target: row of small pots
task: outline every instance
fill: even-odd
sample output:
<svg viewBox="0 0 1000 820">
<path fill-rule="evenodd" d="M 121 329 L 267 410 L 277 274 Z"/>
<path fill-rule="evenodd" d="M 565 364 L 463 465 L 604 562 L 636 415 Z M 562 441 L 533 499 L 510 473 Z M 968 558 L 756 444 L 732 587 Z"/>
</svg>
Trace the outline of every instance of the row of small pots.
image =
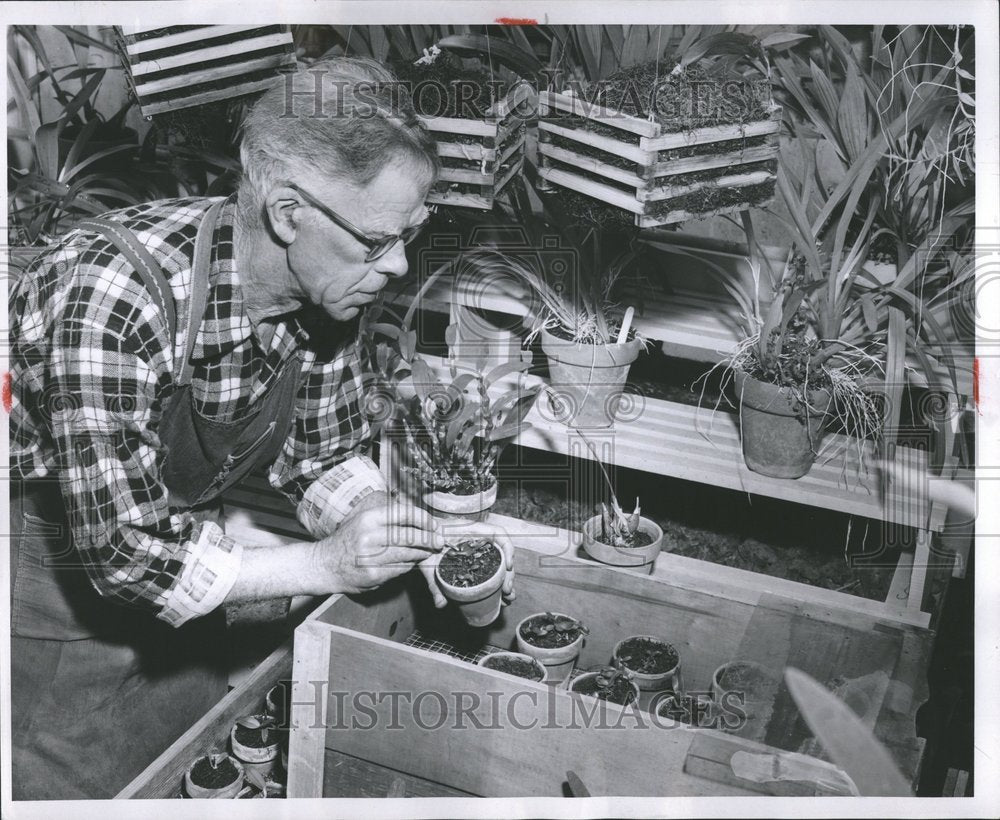
<svg viewBox="0 0 1000 820">
<path fill-rule="evenodd" d="M 435 572 L 438 584 L 447 599 L 457 604 L 469 626 L 483 627 L 492 623 L 499 616 L 501 605 L 501 588 L 505 575 L 504 554 L 498 545 L 491 544 L 499 559 L 496 569 L 489 577 L 455 583 L 455 577 L 449 574 L 447 557 L 452 550 L 446 551 Z M 612 546 L 597 540 L 596 535 L 600 527 L 600 515 L 586 521 L 583 532 L 583 548 L 593 559 L 606 564 L 632 568 L 647 574 L 652 573 L 655 561 L 663 546 L 663 531 L 656 523 L 645 518 L 640 518 L 639 531 L 647 534 L 651 540 L 649 544 L 631 548 Z M 442 574 L 442 570 L 450 576 L 448 581 Z"/>
<path fill-rule="evenodd" d="M 248 790 L 248 782 L 257 788 L 255 796 L 264 797 L 282 792 L 281 784 L 275 779 L 280 772 L 287 769 L 287 730 L 281 727 L 287 726 L 287 687 L 282 683 L 270 689 L 265 698 L 265 713 L 245 716 L 233 725 L 230 731 L 231 754 L 219 753 L 205 755 L 195 760 L 186 771 L 184 777 L 185 792 L 190 798 L 207 799 L 233 799 L 243 796 Z"/>
</svg>

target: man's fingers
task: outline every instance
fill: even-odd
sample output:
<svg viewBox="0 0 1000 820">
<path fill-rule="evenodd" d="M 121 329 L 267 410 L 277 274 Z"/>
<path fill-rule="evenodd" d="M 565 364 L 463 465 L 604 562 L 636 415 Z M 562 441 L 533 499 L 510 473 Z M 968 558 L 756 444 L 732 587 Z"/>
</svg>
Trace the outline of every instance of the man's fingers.
<svg viewBox="0 0 1000 820">
<path fill-rule="evenodd" d="M 504 529 L 496 525 L 489 524 L 485 522 L 476 522 L 460 520 L 441 521 L 442 527 L 441 532 L 446 539 L 448 543 L 456 543 L 462 539 L 472 537 L 489 537 L 503 550 L 505 557 L 505 565 L 508 570 L 513 569 L 514 545 Z"/>
<path fill-rule="evenodd" d="M 447 600 L 440 591 L 435 576 L 436 562 L 426 560 L 417 565 L 424 576 L 426 580 L 436 608 L 444 608 L 447 604 Z"/>
<path fill-rule="evenodd" d="M 392 527 L 385 535 L 386 547 L 413 547 L 438 552 L 445 546 L 445 540 L 435 533 L 422 529 L 406 526 Z"/>
<path fill-rule="evenodd" d="M 399 526 L 408 526 L 428 531 L 437 531 L 440 527 L 439 522 L 426 510 L 409 503 L 400 503 L 396 500 L 391 498 L 386 500 L 385 504 L 371 507 L 372 514 L 377 515 L 383 520 L 388 527 Z"/>
<path fill-rule="evenodd" d="M 370 568 L 389 567 L 402 567 L 427 560 L 429 556 L 436 559 L 436 553 L 419 547 L 403 546 L 394 546 L 390 545 L 379 550 L 357 554 L 357 566 Z"/>
</svg>

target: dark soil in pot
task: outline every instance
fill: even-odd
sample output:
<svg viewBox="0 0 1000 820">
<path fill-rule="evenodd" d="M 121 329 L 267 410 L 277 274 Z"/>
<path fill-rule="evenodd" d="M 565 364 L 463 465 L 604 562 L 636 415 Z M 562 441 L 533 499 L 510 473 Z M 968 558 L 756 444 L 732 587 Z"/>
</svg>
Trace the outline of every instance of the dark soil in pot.
<svg viewBox="0 0 1000 820">
<path fill-rule="evenodd" d="M 596 538 L 596 540 L 606 545 L 621 549 L 634 549 L 643 547 L 649 545 L 655 540 L 652 534 L 643 530 L 638 530 L 634 533 L 629 534 L 628 539 L 622 539 L 618 542 L 612 543 Z"/>
<path fill-rule="evenodd" d="M 233 783 L 239 776 L 239 772 L 235 765 L 229 758 L 225 758 L 218 766 L 213 768 L 208 758 L 204 757 L 195 763 L 191 770 L 190 776 L 193 783 L 198 786 L 208 789 L 220 789 Z"/>
<path fill-rule="evenodd" d="M 268 727 L 266 741 L 262 735 L 262 729 L 258 728 L 248 728 L 243 726 L 237 725 L 235 731 L 235 737 L 236 741 L 244 746 L 252 748 L 266 748 L 272 746 L 278 742 L 279 736 L 275 727 Z"/>
<path fill-rule="evenodd" d="M 540 615 L 525 622 L 522 626 L 520 632 L 522 638 L 531 645 L 546 649 L 567 646 L 577 640 L 581 633 L 579 627 L 563 631 L 553 629 L 544 635 L 531 634 L 528 630 L 546 622 L 545 616 Z"/>
<path fill-rule="evenodd" d="M 635 692 L 630 682 L 625 677 L 617 678 L 607 687 L 603 687 L 598 684 L 596 678 L 588 678 L 577 684 L 573 684 L 573 690 L 582 694 L 591 696 L 624 706 L 632 702 L 635 697 Z"/>
<path fill-rule="evenodd" d="M 645 638 L 638 637 L 624 641 L 618 652 L 618 657 L 629 670 L 646 674 L 665 673 L 675 668 L 679 661 L 678 652 L 672 647 L 667 644 Z"/>
<path fill-rule="evenodd" d="M 848 533 L 848 515 L 763 497 L 750 498 L 737 491 L 617 467 L 613 476 L 619 497 L 642 496 L 643 515 L 661 526 L 674 554 L 844 592 L 873 600 L 885 601 L 898 557 L 898 548 L 887 546 L 887 529 L 874 522 L 867 531 L 854 525 Z M 581 460 L 539 452 L 511 453 L 501 458 L 501 486 L 493 512 L 534 522 L 579 531 L 592 515 L 596 499 L 568 497 L 567 483 L 569 475 L 587 475 L 590 468 Z"/>
<path fill-rule="evenodd" d="M 500 566 L 502 558 L 499 548 L 486 538 L 478 541 L 463 541 L 443 555 L 440 561 L 439 572 L 443 580 L 453 586 L 462 588 L 475 586 L 488 580 L 496 573 Z"/>
<path fill-rule="evenodd" d="M 484 486 L 477 482 L 470 479 L 461 478 L 458 484 L 445 490 L 443 489 L 432 488 L 431 490 L 449 493 L 460 496 L 471 496 L 489 490 L 495 482 Z"/>
<path fill-rule="evenodd" d="M 536 665 L 526 660 L 505 656 L 499 656 L 484 663 L 484 667 L 531 680 L 538 681 L 543 679 L 544 673 L 539 671 Z"/>
</svg>

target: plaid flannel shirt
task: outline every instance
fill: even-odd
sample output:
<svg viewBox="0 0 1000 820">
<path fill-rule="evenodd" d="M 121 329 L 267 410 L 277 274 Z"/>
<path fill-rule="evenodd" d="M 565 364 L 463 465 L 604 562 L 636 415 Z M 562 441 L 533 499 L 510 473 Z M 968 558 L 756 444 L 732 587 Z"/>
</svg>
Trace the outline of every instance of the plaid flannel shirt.
<svg viewBox="0 0 1000 820">
<path fill-rule="evenodd" d="M 157 431 L 163 402 L 173 386 L 175 356 L 184 348 L 191 283 L 191 259 L 197 226 L 212 200 L 190 198 L 142 204 L 106 215 L 132 229 L 165 271 L 176 305 L 178 338 L 170 340 L 166 320 L 125 258 L 100 235 L 76 229 L 28 269 L 11 293 L 11 374 L 14 396 L 11 418 L 11 463 L 13 479 L 58 477 L 75 545 L 95 589 L 120 603 L 147 608 L 175 626 L 215 609 L 225 598 L 238 576 L 243 548 L 211 521 L 197 521 L 188 509 L 171 504 L 158 470 L 164 452 Z M 294 422 L 278 458 L 269 468 L 269 482 L 297 505 L 298 518 L 315 537 L 327 535 L 362 497 L 387 487 L 375 464 L 360 452 L 371 433 L 361 408 L 362 378 L 356 340 L 323 345 L 292 315 L 250 325 L 234 261 L 233 227 L 235 194 L 223 206 L 213 248 L 208 299 L 193 351 L 192 395 L 198 412 L 223 422 L 239 418 L 269 388 L 287 359 L 301 355 L 304 379 L 296 400 Z"/>
</svg>

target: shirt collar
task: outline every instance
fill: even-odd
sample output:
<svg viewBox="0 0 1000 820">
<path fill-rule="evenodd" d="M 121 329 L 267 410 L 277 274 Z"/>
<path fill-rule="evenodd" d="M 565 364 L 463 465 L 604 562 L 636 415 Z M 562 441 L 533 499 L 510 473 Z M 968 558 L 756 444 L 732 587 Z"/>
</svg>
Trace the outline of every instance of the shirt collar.
<svg viewBox="0 0 1000 820">
<path fill-rule="evenodd" d="M 290 350 L 307 339 L 307 335 L 291 314 L 266 319 L 255 325 L 250 321 L 245 308 L 245 296 L 235 261 L 234 225 L 237 206 L 237 196 L 234 192 L 225 202 L 221 210 L 213 239 L 208 299 L 192 352 L 193 359 L 212 359 L 230 352 L 253 336 L 263 351 L 279 347 Z"/>
</svg>

